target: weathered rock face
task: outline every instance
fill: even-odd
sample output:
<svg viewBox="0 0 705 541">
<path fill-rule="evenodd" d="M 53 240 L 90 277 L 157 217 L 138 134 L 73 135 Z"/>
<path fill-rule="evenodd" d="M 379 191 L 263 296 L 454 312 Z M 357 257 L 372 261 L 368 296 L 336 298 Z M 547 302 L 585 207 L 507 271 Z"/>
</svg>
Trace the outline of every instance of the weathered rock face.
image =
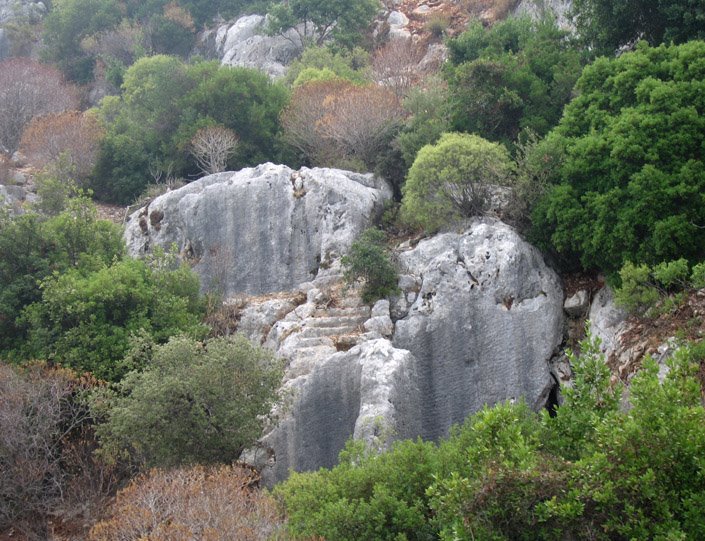
<svg viewBox="0 0 705 541">
<path fill-rule="evenodd" d="M 224 24 L 214 30 L 208 30 L 203 34 L 199 48 L 199 52 L 208 58 L 215 58 L 220 60 L 223 65 L 248 67 L 260 69 L 272 77 L 280 77 L 285 74 L 288 64 L 300 54 L 301 50 L 299 37 L 293 30 L 282 36 L 267 36 L 265 32 L 266 26 L 265 16 L 259 15 L 249 15 L 240 18 L 233 23 Z"/>
<path fill-rule="evenodd" d="M 335 465 L 340 451 L 351 436 L 384 447 L 391 438 L 411 438 L 419 433 L 419 414 L 421 409 L 415 385 L 418 378 L 414 373 L 414 358 L 409 352 L 395 348 L 385 338 L 365 342 L 346 352 L 335 353 L 319 363 L 309 375 L 292 380 L 289 389 L 293 394 L 294 400 L 290 413 L 284 417 L 276 429 L 265 437 L 262 444 L 273 448 L 275 458 L 272 468 L 264 471 L 264 480 L 269 484 L 286 478 L 289 470 L 306 471 Z"/>
<path fill-rule="evenodd" d="M 526 14 L 534 18 L 539 19 L 544 17 L 549 14 L 555 16 L 557 22 L 560 27 L 572 31 L 573 25 L 568 16 L 569 11 L 572 7 L 572 0 L 521 0 L 513 12 L 518 15 L 522 15 Z"/>
<path fill-rule="evenodd" d="M 286 360 L 285 387 L 290 404 L 279 425 L 261 440 L 270 464 L 263 474 L 268 485 L 284 479 L 290 468 L 299 471 L 334 465 L 346 440 L 353 436 L 381 448 L 394 439 L 420 436 L 434 440 L 446 434 L 449 427 L 489 403 L 524 397 L 535 409 L 543 406 L 553 384 L 549 362 L 563 335 L 563 293 L 558 278 L 544 263 L 538 251 L 522 241 L 510 227 L 491 219 L 474 220 L 464 233 L 438 235 L 398 255 L 405 273 L 400 280 L 401 294 L 391 302 L 379 301 L 371 308 L 335 287 L 322 287 L 320 277 L 312 284 L 302 284 L 298 303 L 291 298 L 253 300 L 243 311 L 242 330 Z"/>
<path fill-rule="evenodd" d="M 39 21 L 45 15 L 47 10 L 44 2 L 38 2 L 27 0 L 0 0 L 0 61 L 11 55 L 13 46 L 9 34 L 3 27 L 3 26 L 18 20 L 23 20 L 35 23 Z"/>
<path fill-rule="evenodd" d="M 228 296 L 237 293 L 257 294 L 294 289 L 297 285 L 311 280 L 345 253 L 358 234 L 371 224 L 391 194 L 386 184 L 372 176 L 331 169 L 302 169 L 296 172 L 283 165 L 265 164 L 237 172 L 211 175 L 159 197 L 129 218 L 125 235 L 129 253 L 134 256 L 145 254 L 156 245 L 167 248 L 175 244 L 183 256 L 192 262 L 204 289 L 218 289 Z"/>
<path fill-rule="evenodd" d="M 448 233 L 420 242 L 417 247 L 400 254 L 399 260 L 407 275 L 402 278 L 404 294 L 397 299 L 393 312 L 398 317 L 393 340 L 395 347 L 411 351 L 417 361 L 420 400 L 424 405 L 421 420 L 423 437 L 433 439 L 445 435 L 452 424 L 462 422 L 467 415 L 480 409 L 486 404 L 524 397 L 531 407 L 542 408 L 554 383 L 550 375 L 549 360 L 562 340 L 564 323 L 562 289 L 558 277 L 544 263 L 538 250 L 524 242 L 510 227 L 491 219 L 477 219 L 463 234 Z"/>
<path fill-rule="evenodd" d="M 612 290 L 606 286 L 601 289 L 595 296 L 590 308 L 589 317 L 591 332 L 593 336 L 600 339 L 601 343 L 601 349 L 608 358 L 615 354 L 620 348 L 620 340 L 621 336 L 627 329 L 627 312 L 615 303 Z"/>
</svg>

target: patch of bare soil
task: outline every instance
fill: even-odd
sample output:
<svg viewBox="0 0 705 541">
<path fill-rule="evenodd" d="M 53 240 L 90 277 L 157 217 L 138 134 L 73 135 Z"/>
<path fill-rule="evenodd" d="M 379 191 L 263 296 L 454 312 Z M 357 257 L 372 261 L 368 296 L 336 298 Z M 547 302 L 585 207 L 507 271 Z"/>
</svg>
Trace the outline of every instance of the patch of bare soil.
<svg viewBox="0 0 705 541">
<path fill-rule="evenodd" d="M 98 217 L 101 219 L 110 221 L 117 224 L 123 224 L 125 220 L 128 207 L 113 205 L 102 203 L 96 203 Z"/>
</svg>

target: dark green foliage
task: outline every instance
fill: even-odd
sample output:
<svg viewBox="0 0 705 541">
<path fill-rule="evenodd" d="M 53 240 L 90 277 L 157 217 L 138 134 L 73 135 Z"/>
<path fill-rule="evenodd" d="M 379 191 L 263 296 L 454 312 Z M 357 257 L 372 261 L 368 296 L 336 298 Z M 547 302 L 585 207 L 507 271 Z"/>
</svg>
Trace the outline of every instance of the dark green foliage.
<svg viewBox="0 0 705 541">
<path fill-rule="evenodd" d="M 42 295 L 39 283 L 53 273 L 59 273 L 74 269 L 85 271 L 100 267 L 122 257 L 124 250 L 120 229 L 109 222 L 97 220 L 95 208 L 87 200 L 79 198 L 69 202 L 68 209 L 56 216 L 48 219 L 36 214 L 27 214 L 12 218 L 3 218 L 0 222 L 0 350 L 7 354 L 21 345 L 24 339 L 26 328 L 16 320 L 25 307 L 40 300 Z"/>
<path fill-rule="evenodd" d="M 82 50 L 81 42 L 84 38 L 102 31 L 113 28 L 121 21 L 120 5 L 113 0 L 64 0 L 53 7 L 44 21 L 44 33 L 43 38 L 45 46 L 43 53 L 45 57 L 56 64 L 70 80 L 80 83 L 85 83 L 90 81 L 93 75 L 94 59 L 91 55 Z"/>
<path fill-rule="evenodd" d="M 363 288 L 361 294 L 363 301 L 369 303 L 394 294 L 397 290 L 398 274 L 385 247 L 386 238 L 384 233 L 377 229 L 367 229 L 352 245 L 348 254 L 342 258 L 341 263 L 345 269 L 344 278 L 349 285 L 359 280 L 363 282 Z"/>
<path fill-rule="evenodd" d="M 241 139 L 228 165 L 234 169 L 269 161 L 277 161 L 280 155 L 278 115 L 288 100 L 287 90 L 282 86 L 271 82 L 265 74 L 252 69 L 222 67 L 216 62 L 204 62 L 188 65 L 176 58 L 159 55 L 139 60 L 125 72 L 122 98 L 105 99 L 100 110 L 109 128 L 102 144 L 92 186 L 97 197 L 105 200 L 124 203 L 132 201 L 157 174 L 189 177 L 199 171 L 190 160 L 187 147 L 193 135 L 201 127 L 217 124 L 233 130 Z"/>
<path fill-rule="evenodd" d="M 291 29 L 295 29 L 300 23 L 307 23 L 303 30 L 296 30 L 302 49 L 311 44 L 321 45 L 330 38 L 334 39 L 337 44 L 350 48 L 360 43 L 363 36 L 370 26 L 380 6 L 378 0 L 289 0 L 273 6 L 269 13 L 269 31 L 274 34 L 283 33 Z"/>
<path fill-rule="evenodd" d="M 610 415 L 614 415 L 618 409 L 622 388 L 613 386 L 610 381 L 610 371 L 600 350 L 600 340 L 591 338 L 588 331 L 588 337 L 580 342 L 580 354 L 567 353 L 572 368 L 573 386 L 562 389 L 563 403 L 556 410 L 555 416 L 551 417 L 546 414 L 544 420 L 551 434 L 551 438 L 546 440 L 546 448 L 565 460 L 576 460 L 589 451 L 594 450 L 597 437 L 597 429 Z"/>
<path fill-rule="evenodd" d="M 510 18 L 487 29 L 479 22 L 472 23 L 466 32 L 449 42 L 451 65 L 446 72 L 449 85 L 453 126 L 454 130 L 476 133 L 490 140 L 512 144 L 523 129 L 528 128 L 540 135 L 544 135 L 558 122 L 564 105 L 570 100 L 572 88 L 579 75 L 581 66 L 580 54 L 570 44 L 566 33 L 558 28 L 553 20 L 534 22 L 527 18 Z"/>
<path fill-rule="evenodd" d="M 547 138 L 546 144 L 558 152 L 556 175 L 558 183 L 538 205 L 534 212 L 534 239 L 545 247 L 551 247 L 565 259 L 579 258 L 583 268 L 598 268 L 614 274 L 626 261 L 651 264 L 683 257 L 691 261 L 702 260 L 705 255 L 705 235 L 701 232 L 705 221 L 705 167 L 702 160 L 705 130 L 705 42 L 691 42 L 680 46 L 651 48 L 644 44 L 635 51 L 613 59 L 602 58 L 586 68 L 577 85 L 579 96 L 568 105 L 559 125 Z"/>
<path fill-rule="evenodd" d="M 149 23 L 152 48 L 155 54 L 169 54 L 184 57 L 188 57 L 196 40 L 196 35 L 180 24 L 162 15 L 156 15 L 151 18 Z"/>
<path fill-rule="evenodd" d="M 699 0 L 663 0 L 656 2 L 649 0 L 636 0 L 617 2 L 610 0 L 573 0 L 572 11 L 577 29 L 584 41 L 598 54 L 612 55 L 620 46 L 631 45 L 641 38 L 652 45 L 667 44 L 672 42 L 678 44 L 691 40 L 705 38 L 705 5 Z"/>
<path fill-rule="evenodd" d="M 660 380 L 658 366 L 650 359 L 630 383 L 630 410 L 619 409 L 619 391 L 610 384 L 610 375 L 596 343 L 587 338 L 580 357 L 573 357 L 575 380 L 555 418 L 533 414 L 525 404 L 499 404 L 476 413 L 439 445 L 409 441 L 397 444 L 384 454 L 364 453 L 362 444 L 349 444 L 338 467 L 309 474 L 296 474 L 276 490 L 289 512 L 291 533 L 302 536 L 321 536 L 330 541 L 346 539 L 440 539 L 445 541 L 496 540 L 552 540 L 699 539 L 704 535 L 705 489 L 705 411 L 700 398 L 701 388 L 695 377 L 705 358 L 705 346 L 684 346 L 669 363 L 669 373 Z"/>
<path fill-rule="evenodd" d="M 276 398 L 282 375 L 281 365 L 268 351 L 252 345 L 245 337 L 238 336 L 229 338 L 219 338 L 201 343 L 185 337 L 174 338 L 164 345 L 153 349 L 149 364 L 144 370 L 131 372 L 114 391 L 96 396 L 93 409 L 107 420 L 98 429 L 102 444 L 108 450 L 128 449 L 138 461 L 151 466 L 169 467 L 183 464 L 206 463 L 230 463 L 236 460 L 243 449 L 259 436 Z"/>
<path fill-rule="evenodd" d="M 656 316 L 678 305 L 684 297 L 684 290 L 699 287 L 698 275 L 699 271 L 698 264 L 693 267 L 692 272 L 686 259 L 682 258 L 674 261 L 660 263 L 652 267 L 645 264 L 635 265 L 628 260 L 619 272 L 621 286 L 615 289 L 615 299 L 617 303 L 632 313 L 649 316 Z"/>
<path fill-rule="evenodd" d="M 49 277 L 41 283 L 41 300 L 27 307 L 19 320 L 28 326 L 28 340 L 23 349 L 26 357 L 49 359 L 80 371 L 89 371 L 102 380 L 118 381 L 128 369 L 120 362 L 127 353 L 131 337 L 140 332 L 145 333 L 158 343 L 164 342 L 170 337 L 180 333 L 202 336 L 207 332 L 200 322 L 203 312 L 199 294 L 199 284 L 196 275 L 183 265 L 174 270 L 152 266 L 141 260 L 127 259 L 88 273 L 80 269 Z"/>
</svg>

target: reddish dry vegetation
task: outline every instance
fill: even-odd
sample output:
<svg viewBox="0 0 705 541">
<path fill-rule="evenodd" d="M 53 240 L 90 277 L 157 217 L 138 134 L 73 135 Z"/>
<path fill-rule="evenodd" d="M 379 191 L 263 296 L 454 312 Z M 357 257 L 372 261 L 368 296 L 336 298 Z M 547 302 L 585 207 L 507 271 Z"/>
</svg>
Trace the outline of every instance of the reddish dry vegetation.
<svg viewBox="0 0 705 541">
<path fill-rule="evenodd" d="M 0 487 L 0 536 L 5 535 L 12 539 L 42 540 L 46 539 L 85 538 L 83 528 L 99 514 L 125 473 L 115 464 L 103 463 L 95 454 L 97 444 L 93 429 L 93 420 L 85 401 L 81 399 L 85 392 L 98 384 L 91 376 L 79 376 L 68 370 L 53 368 L 40 362 L 21 368 L 13 368 L 0 363 L 0 469 L 2 476 Z"/>
<path fill-rule="evenodd" d="M 57 69 L 26 58 L 14 58 L 0 62 L 0 103 L 4 104 L 0 109 L 0 144 L 8 154 L 12 154 L 18 147 L 20 139 L 25 127 L 33 118 L 47 114 L 79 109 L 80 102 L 78 89 L 64 81 L 62 74 Z"/>
<path fill-rule="evenodd" d="M 104 131 L 97 117 L 89 113 L 81 113 L 77 111 L 68 111 L 60 113 L 51 113 L 35 118 L 28 124 L 23 133 L 20 144 L 20 149 L 30 163 L 37 168 L 43 168 L 57 161 L 63 155 L 73 169 L 72 173 L 80 179 L 85 179 L 90 175 L 98 155 L 100 141 L 103 137 Z"/>
<path fill-rule="evenodd" d="M 88 538 L 92 541 L 115 541 L 143 539 L 153 541 L 186 541 L 196 539 L 207 541 L 224 541 L 228 540 L 255 541 L 270 539 L 283 529 L 283 517 L 272 497 L 257 488 L 259 478 L 249 469 L 238 465 L 211 467 L 197 466 L 169 471 L 154 470 L 137 478 L 126 488 L 119 492 L 114 503 L 110 508 L 110 518 L 94 526 Z"/>
</svg>

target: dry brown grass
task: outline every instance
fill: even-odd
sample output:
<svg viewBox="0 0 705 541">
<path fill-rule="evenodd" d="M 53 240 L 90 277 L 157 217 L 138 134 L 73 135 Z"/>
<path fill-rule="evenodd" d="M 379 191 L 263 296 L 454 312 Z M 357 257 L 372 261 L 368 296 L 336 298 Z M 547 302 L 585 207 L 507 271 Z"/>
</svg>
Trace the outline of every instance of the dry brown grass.
<svg viewBox="0 0 705 541">
<path fill-rule="evenodd" d="M 241 465 L 212 467 L 196 466 L 167 471 L 154 470 L 136 479 L 125 489 L 118 493 L 115 503 L 111 507 L 111 518 L 94 526 L 88 538 L 92 541 L 184 541 L 196 539 L 204 541 L 254 541 L 283 539 L 283 516 L 272 498 L 257 487 L 259 479 L 253 471 Z"/>
</svg>

